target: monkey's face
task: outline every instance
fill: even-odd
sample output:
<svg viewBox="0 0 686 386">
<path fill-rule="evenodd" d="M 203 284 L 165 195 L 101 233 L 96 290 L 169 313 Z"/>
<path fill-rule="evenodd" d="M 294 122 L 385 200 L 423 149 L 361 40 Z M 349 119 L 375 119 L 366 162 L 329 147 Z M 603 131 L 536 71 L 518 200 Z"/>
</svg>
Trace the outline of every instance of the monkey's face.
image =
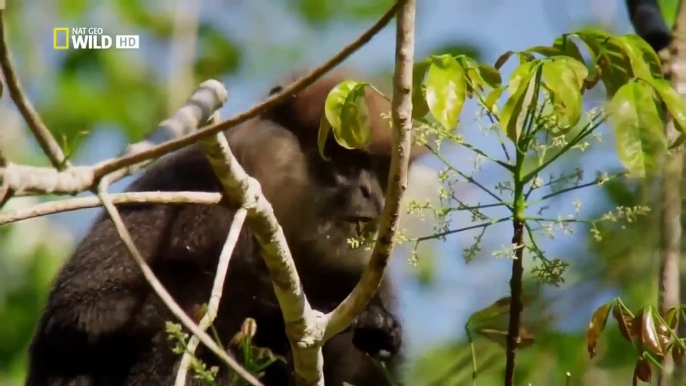
<svg viewBox="0 0 686 386">
<path fill-rule="evenodd" d="M 307 262 L 328 268 L 334 267 L 354 272 L 362 270 L 367 264 L 371 251 L 367 242 L 373 240 L 383 208 L 385 188 L 391 158 L 386 156 L 372 155 L 361 151 L 344 149 L 336 144 L 327 146 L 325 153 L 329 159 L 325 161 L 315 148 L 305 151 L 310 182 L 309 188 L 303 196 L 302 210 L 296 217 L 301 220 L 291 226 L 295 229 L 285 229 L 292 249 L 297 259 L 317 260 Z"/>
</svg>

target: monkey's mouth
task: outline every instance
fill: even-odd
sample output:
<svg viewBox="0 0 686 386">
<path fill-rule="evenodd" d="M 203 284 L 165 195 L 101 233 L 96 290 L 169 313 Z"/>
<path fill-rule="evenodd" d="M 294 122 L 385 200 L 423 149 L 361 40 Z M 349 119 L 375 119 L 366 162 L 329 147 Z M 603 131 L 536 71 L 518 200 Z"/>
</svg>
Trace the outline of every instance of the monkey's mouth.
<svg viewBox="0 0 686 386">
<path fill-rule="evenodd" d="M 359 216 L 348 216 L 344 217 L 344 221 L 348 222 L 354 229 L 354 233 L 359 237 L 366 237 L 376 231 L 377 222 L 375 218 L 370 217 L 366 216 Z"/>
</svg>

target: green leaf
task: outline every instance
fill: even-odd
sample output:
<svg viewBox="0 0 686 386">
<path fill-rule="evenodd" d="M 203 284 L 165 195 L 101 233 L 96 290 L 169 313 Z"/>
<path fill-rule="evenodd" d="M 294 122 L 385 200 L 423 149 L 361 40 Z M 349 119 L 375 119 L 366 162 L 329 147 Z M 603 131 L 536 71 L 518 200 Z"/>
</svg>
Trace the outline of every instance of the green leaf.
<svg viewBox="0 0 686 386">
<path fill-rule="evenodd" d="M 543 55 L 547 57 L 562 55 L 564 54 L 560 49 L 556 47 L 546 46 L 535 46 L 529 48 L 524 51 L 528 52 L 537 53 Z"/>
<path fill-rule="evenodd" d="M 570 39 L 570 35 L 564 34 L 554 40 L 553 47 L 557 49 L 564 55 L 569 56 L 573 58 L 582 63 L 585 63 L 583 56 L 580 51 L 577 45 L 574 41 Z"/>
<path fill-rule="evenodd" d="M 587 333 L 587 346 L 590 358 L 593 358 L 596 354 L 595 348 L 597 343 L 597 339 L 605 328 L 610 311 L 614 303 L 614 300 L 607 303 L 598 308 L 594 313 L 591 319 Z"/>
<path fill-rule="evenodd" d="M 338 133 L 334 127 L 334 135 L 338 138 L 338 142 L 345 147 L 359 149 L 368 143 L 371 138 L 371 122 L 365 96 L 367 83 L 358 83 L 347 96 L 345 103 L 341 111 L 341 126 Z"/>
<path fill-rule="evenodd" d="M 610 105 L 611 117 L 615 124 L 616 145 L 620 160 L 632 176 L 642 176 L 654 174 L 659 169 L 660 157 L 667 151 L 667 142 L 663 130 L 663 126 L 653 95 L 652 89 L 644 82 L 631 81 L 619 89 L 613 98 Z"/>
<path fill-rule="evenodd" d="M 507 51 L 498 58 L 495 63 L 494 66 L 496 69 L 500 69 L 515 52 L 516 51 Z"/>
<path fill-rule="evenodd" d="M 331 131 L 332 127 L 327 118 L 325 113 L 321 118 L 320 123 L 318 134 L 318 149 L 320 154 L 327 162 L 330 158 L 325 155 L 325 149 L 329 133 Z"/>
<path fill-rule="evenodd" d="M 639 68 L 641 72 L 645 71 L 645 66 L 647 66 L 647 73 L 654 78 L 661 79 L 663 76 L 661 61 L 659 57 L 648 43 L 639 36 L 634 34 L 627 34 L 618 38 L 627 47 L 631 47 L 631 53 L 637 56 L 633 57 L 629 56 L 635 76 L 645 76 L 635 70 Z"/>
<path fill-rule="evenodd" d="M 331 126 L 336 141 L 342 146 L 349 149 L 358 149 L 364 146 L 369 140 L 371 136 L 371 125 L 365 95 L 367 83 L 357 82 L 348 80 L 341 83 L 332 89 L 328 95 L 325 104 L 325 116 Z M 325 139 L 321 139 L 322 131 L 318 140 L 318 144 L 322 153 L 322 140 L 325 144 Z"/>
<path fill-rule="evenodd" d="M 456 59 L 449 55 L 442 55 L 440 56 L 432 57 L 432 61 L 428 71 L 426 82 L 427 103 L 434 118 L 444 126 L 448 130 L 453 129 L 457 124 L 466 96 L 466 79 L 464 70 L 457 61 Z"/>
<path fill-rule="evenodd" d="M 455 58 L 465 70 L 469 82 L 467 82 L 468 89 L 468 93 L 474 92 L 473 88 L 475 87 L 481 90 L 485 87 L 488 87 L 492 89 L 498 87 L 502 82 L 502 78 L 500 72 L 495 68 L 491 66 L 480 64 L 473 59 L 464 55 L 460 55 Z"/>
<path fill-rule="evenodd" d="M 686 133 L 686 104 L 678 93 L 673 89 L 668 81 L 664 79 L 643 78 L 641 79 L 651 85 L 654 90 L 655 90 L 666 107 L 674 122 L 676 128 L 682 133 Z"/>
<path fill-rule="evenodd" d="M 497 103 L 503 92 L 507 88 L 504 86 L 499 86 L 489 93 L 484 102 L 487 109 L 492 112 L 497 112 Z"/>
<path fill-rule="evenodd" d="M 500 117 L 500 125 L 502 129 L 511 140 L 516 143 L 521 132 L 523 120 L 529 104 L 531 97 L 527 92 L 530 86 L 530 81 L 540 66 L 540 62 L 527 62 L 517 67 L 511 77 L 508 86 L 511 95 L 506 102 L 502 110 Z"/>
<path fill-rule="evenodd" d="M 413 106 L 412 113 L 412 118 L 422 118 L 428 114 L 429 108 L 426 98 L 426 87 L 424 84 L 424 80 L 426 76 L 426 73 L 431 63 L 430 58 L 414 63 L 413 70 L 413 79 L 412 102 Z"/>
<path fill-rule="evenodd" d="M 582 64 L 571 58 L 565 57 L 556 57 L 555 60 L 545 61 L 542 66 L 542 73 L 546 85 L 552 94 L 554 103 L 554 111 L 558 118 L 561 125 L 565 127 L 571 127 L 577 124 L 581 117 L 582 107 L 582 97 L 581 90 L 583 86 L 583 82 L 587 75 L 587 70 Z"/>
<path fill-rule="evenodd" d="M 594 62 L 600 69 L 600 78 L 606 88 L 608 96 L 613 96 L 621 86 L 627 83 L 633 76 L 631 64 L 629 58 L 627 58 L 623 49 L 618 43 L 617 39 L 614 39 L 609 35 L 602 31 L 590 30 L 586 30 L 575 33 L 586 45 L 591 53 Z"/>
</svg>

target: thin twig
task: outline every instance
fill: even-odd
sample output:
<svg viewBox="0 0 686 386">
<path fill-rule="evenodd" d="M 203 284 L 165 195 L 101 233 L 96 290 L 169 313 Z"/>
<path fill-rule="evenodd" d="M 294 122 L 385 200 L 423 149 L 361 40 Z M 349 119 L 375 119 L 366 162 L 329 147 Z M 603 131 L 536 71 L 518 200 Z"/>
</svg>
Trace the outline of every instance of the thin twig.
<svg viewBox="0 0 686 386">
<path fill-rule="evenodd" d="M 211 325 L 216 317 L 220 301 L 223 293 L 223 289 L 228 268 L 231 256 L 238 241 L 247 213 L 246 208 L 241 208 L 235 213 L 229 233 L 219 258 L 216 274 L 206 312 L 198 324 L 199 328 L 204 331 Z M 184 386 L 190 362 L 199 343 L 198 337 L 194 335 L 189 342 L 187 348 L 182 357 L 175 382 L 175 386 Z"/>
<path fill-rule="evenodd" d="M 0 67 L 4 75 L 6 84 L 9 94 L 44 152 L 55 169 L 62 170 L 71 166 L 67 160 L 61 148 L 48 129 L 28 99 L 25 94 L 11 62 L 10 53 L 6 41 L 6 36 L 3 17 L 3 11 L 0 9 Z"/>
<path fill-rule="evenodd" d="M 481 228 L 486 227 L 507 221 L 513 218 L 509 216 L 496 220 L 490 221 L 483 223 L 460 228 L 438 233 L 432 235 L 424 236 L 413 239 L 413 240 L 418 242 L 443 237 L 448 235 Z"/>
<path fill-rule="evenodd" d="M 110 197 L 115 205 L 162 204 L 192 204 L 213 205 L 221 202 L 222 197 L 221 193 L 194 192 L 127 192 L 125 193 L 111 194 Z M 32 218 L 45 216 L 52 214 L 77 210 L 81 209 L 101 207 L 102 203 L 97 197 L 93 196 L 55 201 L 34 205 L 29 208 L 25 208 L 2 212 L 0 212 L 0 226 L 11 223 Z"/>
<path fill-rule="evenodd" d="M 392 104 L 393 136 L 393 150 L 383 214 L 380 221 L 379 233 L 367 268 L 363 273 L 359 282 L 348 297 L 328 315 L 329 322 L 326 328 L 325 339 L 334 336 L 349 326 L 354 316 L 360 313 L 376 292 L 382 280 L 393 246 L 393 242 L 398 226 L 400 215 L 400 204 L 408 182 L 408 169 L 412 139 L 412 72 L 415 40 L 414 36 L 415 22 L 415 0 L 397 0 L 399 6 L 396 30 L 396 40 L 393 99 Z"/>
<path fill-rule="evenodd" d="M 239 364 L 212 340 L 212 338 L 199 328 L 187 315 L 175 301 L 155 275 L 151 268 L 144 259 L 135 245 L 122 219 L 107 192 L 107 180 L 102 180 L 97 189 L 99 198 L 104 206 L 106 211 L 112 220 L 120 237 L 131 256 L 140 268 L 144 276 L 153 289 L 164 303 L 187 329 L 188 329 L 205 345 L 237 373 L 252 385 L 257 386 L 263 386 L 259 381 Z"/>
</svg>

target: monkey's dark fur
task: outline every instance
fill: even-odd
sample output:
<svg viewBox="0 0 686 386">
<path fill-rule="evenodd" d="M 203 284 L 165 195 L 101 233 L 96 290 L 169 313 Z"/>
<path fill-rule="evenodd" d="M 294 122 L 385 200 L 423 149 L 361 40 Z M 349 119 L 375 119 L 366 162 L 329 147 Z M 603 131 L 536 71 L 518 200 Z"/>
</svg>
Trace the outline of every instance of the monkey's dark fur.
<svg viewBox="0 0 686 386">
<path fill-rule="evenodd" d="M 389 120 L 380 118 L 381 113 L 390 114 L 389 102 L 370 91 L 367 95 L 370 115 L 373 121 L 372 140 L 364 151 L 343 149 L 331 137 L 324 150 L 330 161 L 323 161 L 317 150 L 317 132 L 328 92 L 350 74 L 337 71 L 259 117 L 229 131 L 227 137 L 236 157 L 249 174 L 257 179 L 283 228 L 306 293 L 314 308 L 328 313 L 354 288 L 371 253 L 363 248 L 352 249 L 345 240 L 354 235 L 357 222 L 377 219 L 380 215 L 390 162 L 391 136 Z M 110 219 L 102 213 L 59 274 L 29 349 L 30 364 L 26 386 L 87 385 L 173 385 L 180 356 L 173 353 L 164 326 L 166 320 L 177 321 L 148 284 L 123 245 Z M 152 205 L 119 206 L 120 212 L 139 250 L 180 306 L 190 315 L 209 298 L 218 258 L 236 210 L 228 205 Z M 230 262 L 225 288 L 214 326 L 225 345 L 238 330 L 246 317 L 253 317 L 258 324 L 254 345 L 267 348 L 288 358 L 290 348 L 285 333 L 283 320 L 257 243 L 245 226 Z M 377 295 L 349 329 L 329 341 L 324 348 L 326 385 L 339 386 L 345 381 L 358 386 L 385 384 L 382 375 L 365 354 L 397 358 L 401 345 L 401 328 L 394 316 L 393 289 L 385 279 Z M 131 185 L 126 191 L 221 191 L 220 185 L 204 155 L 194 146 L 165 157 Z M 287 385 L 293 383 L 292 366 L 276 362 L 261 380 L 267 385 Z M 219 384 L 230 385 L 226 368 L 201 344 L 196 354 L 209 365 L 220 365 Z M 187 385 L 200 384 L 189 375 Z M 412 158 L 423 151 L 415 147 Z"/>
<path fill-rule="evenodd" d="M 657 53 L 669 45 L 673 37 L 672 32 L 667 25 L 659 7 L 658 0 L 626 0 L 629 16 L 632 24 L 637 34 L 647 42 Z"/>
</svg>

